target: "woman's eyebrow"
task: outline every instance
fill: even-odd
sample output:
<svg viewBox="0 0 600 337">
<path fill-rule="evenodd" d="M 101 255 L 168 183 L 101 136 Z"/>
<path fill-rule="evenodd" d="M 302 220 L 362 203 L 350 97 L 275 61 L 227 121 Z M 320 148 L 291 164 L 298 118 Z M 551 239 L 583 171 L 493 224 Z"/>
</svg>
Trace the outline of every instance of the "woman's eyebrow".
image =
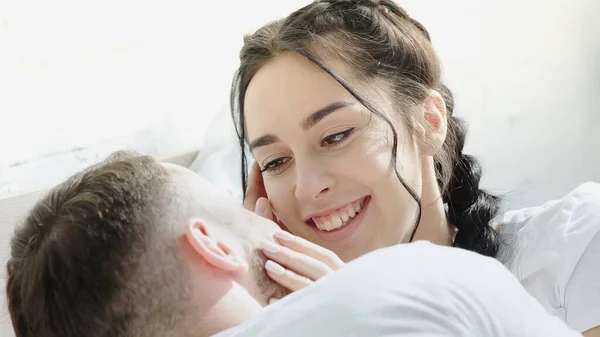
<svg viewBox="0 0 600 337">
<path fill-rule="evenodd" d="M 355 103 L 343 101 L 341 102 L 335 102 L 328 105 L 316 111 L 307 117 L 302 120 L 300 124 L 303 130 L 306 131 L 316 125 L 317 123 L 330 114 L 342 108 L 353 105 Z"/>
<path fill-rule="evenodd" d="M 354 102 L 341 101 L 332 103 L 314 112 L 310 115 L 303 119 L 300 123 L 303 130 L 306 131 L 310 129 L 327 116 L 336 111 L 342 108 L 349 106 L 354 105 Z M 256 148 L 272 144 L 281 141 L 276 135 L 270 134 L 265 135 L 261 136 L 250 142 L 249 147 L 250 152 Z"/>
<path fill-rule="evenodd" d="M 269 145 L 280 141 L 278 137 L 272 134 L 268 134 L 257 138 L 254 140 L 250 142 L 249 149 L 251 151 L 256 148 L 259 147 Z"/>
</svg>

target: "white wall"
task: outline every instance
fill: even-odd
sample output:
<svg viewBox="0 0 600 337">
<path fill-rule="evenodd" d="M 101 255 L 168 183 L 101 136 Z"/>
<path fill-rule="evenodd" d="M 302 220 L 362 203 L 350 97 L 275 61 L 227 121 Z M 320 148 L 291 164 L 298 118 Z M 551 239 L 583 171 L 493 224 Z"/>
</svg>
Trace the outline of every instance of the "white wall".
<svg viewBox="0 0 600 337">
<path fill-rule="evenodd" d="M 216 113 L 227 114 L 229 88 L 244 33 L 270 19 L 284 15 L 305 2 L 299 1 L 180 1 L 158 2 L 124 1 L 81 2 L 60 0 L 50 2 L 0 1 L 0 199 L 54 185 L 73 172 L 103 158 L 111 152 L 124 147 L 159 156 L 168 156 L 199 147 L 209 121 Z"/>
<path fill-rule="evenodd" d="M 91 3 L 74 1 L 32 2 L 0 0 L 0 199 L 54 185 L 73 172 L 101 159 L 114 150 L 124 147 L 159 156 L 168 156 L 198 147 L 202 144 L 209 121 L 219 114 L 227 114 L 229 84 L 236 65 L 242 34 L 271 19 L 284 15 L 308 1 L 293 0 L 141 2 L 115 0 Z M 596 17 L 599 5 L 596 0 L 460 1 L 428 0 L 407 0 L 400 3 L 428 28 L 444 63 L 447 81 L 456 94 L 457 112 L 470 122 L 469 151 L 481 158 L 485 165 L 484 185 L 498 192 L 508 193 L 510 205 L 528 205 L 559 196 L 586 180 L 600 181 L 600 105 L 594 101 L 600 92 L 600 26 Z"/>
</svg>

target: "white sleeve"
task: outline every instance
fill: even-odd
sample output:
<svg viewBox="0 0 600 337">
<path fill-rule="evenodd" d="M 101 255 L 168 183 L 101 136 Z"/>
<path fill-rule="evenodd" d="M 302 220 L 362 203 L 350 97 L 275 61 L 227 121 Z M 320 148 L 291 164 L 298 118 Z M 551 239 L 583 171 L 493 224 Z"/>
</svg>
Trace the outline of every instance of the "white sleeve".
<svg viewBox="0 0 600 337">
<path fill-rule="evenodd" d="M 600 233 L 597 233 L 594 238 L 587 247 L 580 259 L 569 280 L 565 289 L 565 296 L 566 322 L 572 327 L 578 331 L 583 332 L 600 325 Z M 597 218 L 598 223 L 600 226 L 600 218 Z"/>
<path fill-rule="evenodd" d="M 547 239 L 553 243 L 542 256 L 555 256 L 557 264 L 550 263 L 540 271 L 548 271 L 548 286 L 555 285 L 557 302 L 565 322 L 576 331 L 583 332 L 600 325 L 600 199 L 600 184 L 586 183 L 576 189 L 562 200 L 557 208 L 558 212 L 551 217 L 550 224 L 559 219 L 567 220 L 558 221 L 550 228 L 546 228 L 546 233 L 537 238 L 543 241 Z M 543 262 L 546 258 L 538 257 L 537 261 Z M 555 275 L 552 283 L 552 275 Z"/>
<path fill-rule="evenodd" d="M 561 318 L 573 329 L 583 332 L 600 324 L 600 184 L 587 183 L 580 186 L 560 200 L 550 201 L 539 207 L 508 213 L 500 230 L 501 235 L 507 244 L 501 255 L 501 259 L 517 277 L 530 295 L 536 298 L 551 315 Z"/>
</svg>

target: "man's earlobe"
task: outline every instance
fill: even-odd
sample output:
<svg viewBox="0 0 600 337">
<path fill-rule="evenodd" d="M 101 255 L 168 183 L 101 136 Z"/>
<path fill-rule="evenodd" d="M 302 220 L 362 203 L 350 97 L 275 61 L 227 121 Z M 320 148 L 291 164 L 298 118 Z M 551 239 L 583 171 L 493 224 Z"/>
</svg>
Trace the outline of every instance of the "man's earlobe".
<svg viewBox="0 0 600 337">
<path fill-rule="evenodd" d="M 200 219 L 191 219 L 186 225 L 185 235 L 186 239 L 194 250 L 205 262 L 211 266 L 224 271 L 237 273 L 244 272 L 248 269 L 248 265 L 243 256 L 241 256 L 226 243 L 222 240 L 218 240 L 211 232 L 209 226 L 206 222 Z"/>
</svg>

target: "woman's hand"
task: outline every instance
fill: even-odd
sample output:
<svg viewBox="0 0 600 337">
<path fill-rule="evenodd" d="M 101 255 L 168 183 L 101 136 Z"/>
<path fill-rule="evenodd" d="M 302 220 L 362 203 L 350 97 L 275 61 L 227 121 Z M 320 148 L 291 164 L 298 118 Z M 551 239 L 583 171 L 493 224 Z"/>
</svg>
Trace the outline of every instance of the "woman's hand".
<svg viewBox="0 0 600 337">
<path fill-rule="evenodd" d="M 331 251 L 299 237 L 293 235 L 286 231 L 276 232 L 274 236 L 279 245 L 270 241 L 262 241 L 262 248 L 263 254 L 269 259 L 266 264 L 266 269 L 269 276 L 275 281 L 292 291 L 296 291 L 313 283 L 322 277 L 342 267 L 344 263 L 338 256 Z"/>
<path fill-rule="evenodd" d="M 285 226 L 277 220 L 270 203 L 267 198 L 263 180 L 259 165 L 255 162 L 251 169 L 248 181 L 248 186 L 244 203 L 244 208 L 279 224 L 283 231 L 274 234 L 275 239 L 279 244 L 268 241 L 262 243 L 264 255 L 269 259 L 266 265 L 268 275 L 275 281 L 292 291 L 299 290 L 331 272 L 340 268 L 344 263 L 338 256 L 329 250 L 287 232 Z"/>
<path fill-rule="evenodd" d="M 275 221 L 275 217 L 271 206 L 268 200 L 260 168 L 256 161 L 252 166 L 248 180 L 248 185 L 243 204 L 244 208 L 272 221 Z"/>
</svg>

